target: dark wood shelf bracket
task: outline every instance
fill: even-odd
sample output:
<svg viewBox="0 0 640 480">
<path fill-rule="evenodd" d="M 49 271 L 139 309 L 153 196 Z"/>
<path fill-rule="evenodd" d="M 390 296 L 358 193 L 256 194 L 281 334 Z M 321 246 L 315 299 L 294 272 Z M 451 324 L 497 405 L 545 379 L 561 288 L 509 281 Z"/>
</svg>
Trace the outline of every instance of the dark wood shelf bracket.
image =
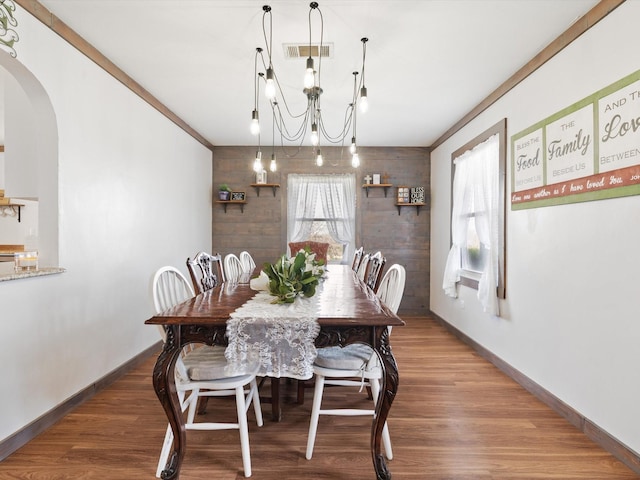
<svg viewBox="0 0 640 480">
<path fill-rule="evenodd" d="M 25 205 L 19 204 L 15 204 L 12 203 L 8 204 L 0 204 L 0 213 L 3 217 L 8 215 L 2 211 L 3 209 L 8 208 L 12 209 L 14 213 L 15 216 L 17 216 L 17 220 L 20 224 L 21 220 L 21 208 Z"/>
<path fill-rule="evenodd" d="M 416 207 L 416 214 L 418 217 L 420 209 L 421 206 L 425 206 L 425 203 L 396 203 L 398 209 L 398 213 L 400 216 L 401 212 L 401 208 L 404 206 Z"/>
<path fill-rule="evenodd" d="M 278 184 L 251 184 L 251 186 L 255 188 L 258 197 L 260 196 L 260 192 L 261 188 L 272 188 L 273 196 L 276 197 L 276 193 L 277 189 L 281 186 Z"/>
<path fill-rule="evenodd" d="M 369 195 L 369 188 L 378 188 L 382 187 L 384 190 L 384 194 L 385 198 L 387 197 L 388 189 L 388 188 L 394 186 L 391 184 L 364 184 L 363 187 L 365 190 L 367 198 Z"/>
<path fill-rule="evenodd" d="M 227 212 L 227 205 L 231 204 L 240 205 L 241 211 L 242 214 L 244 210 L 244 205 L 248 202 L 244 201 L 235 201 L 229 200 L 231 201 L 216 201 L 216 203 L 219 203 L 223 205 L 224 211 L 226 214 Z"/>
</svg>

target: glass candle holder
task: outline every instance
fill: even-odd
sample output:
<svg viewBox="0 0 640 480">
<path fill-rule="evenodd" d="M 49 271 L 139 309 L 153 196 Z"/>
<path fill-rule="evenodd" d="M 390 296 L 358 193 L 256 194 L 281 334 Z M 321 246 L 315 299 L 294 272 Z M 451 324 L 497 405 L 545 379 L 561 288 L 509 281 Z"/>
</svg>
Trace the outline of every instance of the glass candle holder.
<svg viewBox="0 0 640 480">
<path fill-rule="evenodd" d="M 15 272 L 32 271 L 38 269 L 38 251 L 25 251 L 23 252 L 15 252 L 14 256 L 15 268 Z"/>
</svg>

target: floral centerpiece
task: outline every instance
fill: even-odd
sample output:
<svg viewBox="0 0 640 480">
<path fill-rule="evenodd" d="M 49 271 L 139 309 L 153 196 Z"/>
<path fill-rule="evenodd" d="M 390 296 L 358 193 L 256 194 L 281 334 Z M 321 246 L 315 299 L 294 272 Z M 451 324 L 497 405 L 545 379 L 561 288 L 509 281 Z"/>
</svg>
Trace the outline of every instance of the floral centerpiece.
<svg viewBox="0 0 640 480">
<path fill-rule="evenodd" d="M 324 272 L 324 262 L 315 259 L 315 254 L 310 252 L 307 246 L 307 248 L 298 252 L 295 257 L 290 258 L 285 255 L 279 258 L 277 262 L 273 264 L 265 263 L 263 269 L 269 280 L 268 286 L 270 294 L 277 297 L 272 303 L 293 303 L 297 296 L 301 294 L 306 297 L 311 297 L 316 294 L 316 289 Z"/>
</svg>

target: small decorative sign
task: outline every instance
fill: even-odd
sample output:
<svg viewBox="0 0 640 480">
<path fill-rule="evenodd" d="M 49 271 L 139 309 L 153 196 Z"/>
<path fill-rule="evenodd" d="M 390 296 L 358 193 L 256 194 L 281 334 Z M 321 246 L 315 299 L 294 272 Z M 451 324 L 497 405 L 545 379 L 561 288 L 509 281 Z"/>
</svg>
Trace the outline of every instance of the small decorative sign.
<svg viewBox="0 0 640 480">
<path fill-rule="evenodd" d="M 425 191 L 424 187 L 412 187 L 411 190 L 411 203 L 424 203 L 425 201 Z"/>
<path fill-rule="evenodd" d="M 256 184 L 266 184 L 267 182 L 267 173 L 264 169 L 259 172 L 256 173 Z"/>
<path fill-rule="evenodd" d="M 245 201 L 246 198 L 245 193 L 246 192 L 232 192 L 231 195 L 231 201 Z"/>
<path fill-rule="evenodd" d="M 400 203 L 410 203 L 410 188 L 407 186 L 400 186 L 398 187 L 397 198 L 397 202 Z"/>
<path fill-rule="evenodd" d="M 381 182 L 381 175 L 378 173 L 374 173 L 373 176 L 373 184 L 379 185 Z"/>
</svg>

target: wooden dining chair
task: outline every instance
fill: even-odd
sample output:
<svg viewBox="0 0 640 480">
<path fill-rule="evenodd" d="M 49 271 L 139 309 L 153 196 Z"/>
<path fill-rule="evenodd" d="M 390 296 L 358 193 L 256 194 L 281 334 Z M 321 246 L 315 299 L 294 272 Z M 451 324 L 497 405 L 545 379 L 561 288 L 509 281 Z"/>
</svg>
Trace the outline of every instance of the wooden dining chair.
<svg viewBox="0 0 640 480">
<path fill-rule="evenodd" d="M 365 276 L 365 282 L 368 287 L 375 292 L 377 292 L 379 286 L 386 261 L 386 258 L 382 256 L 381 252 L 377 252 L 370 256 L 367 266 Z"/>
<path fill-rule="evenodd" d="M 230 253 L 225 256 L 224 261 L 225 281 L 233 284 L 238 283 L 239 280 L 244 271 L 242 264 L 239 258 L 234 253 Z"/>
<path fill-rule="evenodd" d="M 330 347 L 318 349 L 318 354 L 313 366 L 315 379 L 315 388 L 305 457 L 310 460 L 312 458 L 320 415 L 361 416 L 375 416 L 375 402 L 377 402 L 381 386 L 382 372 L 379 358 L 372 348 L 363 344 L 351 344 L 344 347 Z M 366 385 L 371 388 L 374 405 L 374 409 L 361 409 L 343 408 L 321 409 L 322 399 L 325 385 L 334 385 L 344 387 L 359 387 L 361 392 Z M 377 294 L 381 301 L 392 311 L 396 314 L 402 299 L 406 278 L 405 267 L 395 264 L 390 267 L 382 280 Z M 393 456 L 388 426 L 385 421 L 382 437 L 386 457 L 391 460 Z"/>
<path fill-rule="evenodd" d="M 300 242 L 291 242 L 287 245 L 289 245 L 290 256 L 293 257 L 301 250 L 303 250 L 308 247 L 310 252 L 314 253 L 316 261 L 321 261 L 325 264 L 327 264 L 327 260 L 328 254 L 329 243 L 312 241 L 313 240 L 307 240 Z"/>
<path fill-rule="evenodd" d="M 225 277 L 222 257 L 219 252 L 213 255 L 203 251 L 199 251 L 193 258 L 187 258 L 186 263 L 194 289 L 199 294 L 214 288 L 219 284 L 225 281 Z M 204 396 L 198 400 L 197 414 L 202 415 L 206 413 L 208 402 L 208 397 Z M 219 353 L 222 349 L 219 346 L 215 351 Z"/>
<path fill-rule="evenodd" d="M 362 247 L 359 248 L 355 251 L 351 267 L 354 272 L 357 272 L 361 262 L 364 255 L 364 247 L 360 246 Z"/>
<path fill-rule="evenodd" d="M 245 477 L 251 477 L 251 466 L 247 414 L 248 410 L 253 402 L 257 425 L 262 427 L 263 421 L 256 379 L 260 363 L 252 363 L 239 369 L 235 366 L 228 363 L 224 355 L 224 349 L 217 347 L 188 345 L 182 352 L 175 365 L 175 384 L 182 412 L 188 411 L 185 423 L 185 430 L 211 430 L 238 429 L 240 434 L 242 457 Z M 193 296 L 194 292 L 185 276 L 174 267 L 166 266 L 156 271 L 153 281 L 153 299 L 155 310 L 159 313 Z M 198 399 L 219 396 L 236 396 L 237 423 L 206 422 L 195 422 L 195 416 Z M 173 442 L 173 434 L 170 424 L 167 429 L 156 471 L 156 477 L 160 478 L 169 456 Z M 163 340 L 167 341 L 163 329 Z"/>
<path fill-rule="evenodd" d="M 225 275 L 222 258 L 219 252 L 214 255 L 201 251 L 192 258 L 187 258 L 186 263 L 192 282 L 194 288 L 197 293 L 202 293 L 213 288 L 219 284 L 225 281 Z"/>
</svg>

